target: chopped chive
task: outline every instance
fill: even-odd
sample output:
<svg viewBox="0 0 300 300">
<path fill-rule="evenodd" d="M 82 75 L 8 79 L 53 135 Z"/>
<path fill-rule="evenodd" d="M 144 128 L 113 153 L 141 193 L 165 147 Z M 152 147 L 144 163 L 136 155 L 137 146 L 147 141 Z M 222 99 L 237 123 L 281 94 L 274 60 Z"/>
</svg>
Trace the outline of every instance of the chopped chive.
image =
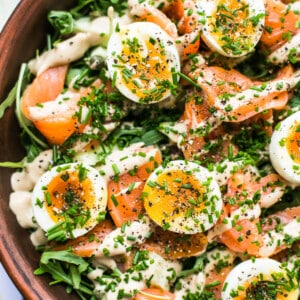
<svg viewBox="0 0 300 300">
<path fill-rule="evenodd" d="M 46 192 L 45 195 L 45 199 L 48 206 L 51 206 L 52 205 L 52 201 L 51 196 L 49 192 Z"/>
<path fill-rule="evenodd" d="M 113 193 L 111 196 L 112 203 L 113 201 L 114 206 L 118 206 L 118 202 L 117 199 Z"/>
</svg>

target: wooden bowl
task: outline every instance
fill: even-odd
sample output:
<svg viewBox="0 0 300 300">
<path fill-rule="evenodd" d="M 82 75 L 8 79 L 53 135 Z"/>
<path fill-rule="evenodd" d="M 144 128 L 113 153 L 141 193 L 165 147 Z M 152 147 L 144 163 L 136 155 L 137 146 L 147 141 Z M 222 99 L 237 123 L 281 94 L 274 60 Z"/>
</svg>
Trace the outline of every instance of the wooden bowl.
<svg viewBox="0 0 300 300">
<path fill-rule="evenodd" d="M 0 169 L 0 259 L 7 272 L 25 299 L 79 299 L 74 295 L 68 295 L 63 285 L 49 286 L 51 280 L 50 276 L 36 276 L 32 273 L 38 267 L 39 255 L 34 248 L 29 238 L 28 232 L 20 227 L 16 220 L 15 215 L 10 211 L 9 204 L 9 195 L 11 191 L 10 182 L 10 176 L 14 170 L 3 168 Z M 0 103 L 4 100 L 17 79 L 20 66 L 23 62 L 26 62 L 35 55 L 36 49 L 42 49 L 46 42 L 46 33 L 50 33 L 50 29 L 46 16 L 48 11 L 52 9 L 63 9 L 71 6 L 74 0 L 52 1 L 54 0 L 22 0 L 0 35 Z M 24 152 L 19 141 L 19 128 L 15 116 L 14 107 L 10 107 L 0 121 L 0 161 L 19 161 L 24 157 Z"/>
</svg>

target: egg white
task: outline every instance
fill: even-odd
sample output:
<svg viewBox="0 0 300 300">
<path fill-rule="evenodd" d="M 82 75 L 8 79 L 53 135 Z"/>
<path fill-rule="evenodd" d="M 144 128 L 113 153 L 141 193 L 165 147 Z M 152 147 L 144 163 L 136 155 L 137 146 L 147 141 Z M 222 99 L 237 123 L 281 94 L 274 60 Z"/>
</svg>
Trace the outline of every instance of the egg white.
<svg viewBox="0 0 300 300">
<path fill-rule="evenodd" d="M 203 232 L 211 228 L 217 221 L 220 215 L 222 208 L 222 202 L 221 193 L 218 185 L 212 174 L 207 169 L 192 162 L 181 160 L 176 160 L 168 163 L 165 167 L 163 166 L 158 167 L 150 176 L 147 181 L 144 190 L 146 195 L 144 198 L 144 206 L 149 217 L 156 223 L 163 228 L 167 223 L 168 227 L 168 230 L 179 233 L 192 234 Z M 181 214 L 181 212 L 189 209 L 193 209 L 193 206 L 189 204 L 189 199 L 185 199 L 184 207 L 180 207 L 176 206 L 176 203 L 170 203 L 170 205 L 174 204 L 174 211 L 178 209 L 178 213 L 176 217 L 170 221 L 166 211 L 161 211 L 159 204 L 155 204 L 155 194 L 151 195 L 151 190 L 147 186 L 153 185 L 152 182 L 158 182 L 159 177 L 163 174 L 167 176 L 171 171 L 177 171 L 188 172 L 189 176 L 195 180 L 200 186 L 205 187 L 205 194 L 206 198 L 203 202 L 206 211 L 202 210 L 193 212 L 191 216 L 187 216 L 186 214 Z M 176 194 L 174 197 L 182 200 L 183 195 Z M 160 202 L 169 201 L 164 199 L 163 195 L 160 195 Z M 168 183 L 172 184 L 171 181 Z M 195 208 L 197 209 L 198 204 Z"/>
<path fill-rule="evenodd" d="M 50 170 L 44 173 L 37 182 L 33 190 L 32 197 L 32 201 L 33 213 L 36 221 L 41 228 L 46 232 L 51 228 L 57 224 L 51 217 L 48 212 L 46 208 L 47 205 L 45 197 L 45 191 L 47 187 L 54 178 L 63 174 L 67 170 L 71 172 L 78 171 L 78 167 L 83 167 L 87 170 L 86 177 L 90 180 L 92 185 L 92 189 L 91 193 L 94 200 L 92 209 L 90 209 L 91 219 L 82 227 L 78 227 L 71 231 L 74 238 L 83 235 L 95 226 L 98 222 L 99 213 L 106 211 L 107 201 L 107 181 L 101 176 L 97 170 L 89 166 L 75 163 L 71 163 L 58 166 L 59 167 L 54 167 Z"/>
<path fill-rule="evenodd" d="M 222 294 L 222 299 L 225 300 L 241 299 L 242 298 L 232 296 L 232 291 L 236 292 L 247 282 L 251 282 L 251 280 L 257 280 L 257 276 L 263 275 L 270 281 L 275 281 L 272 278 L 272 274 L 283 274 L 285 279 L 289 280 L 286 274 L 286 272 L 278 261 L 268 258 L 259 258 L 255 259 L 250 259 L 243 262 L 235 266 L 230 272 L 227 276 L 223 285 Z M 285 291 L 288 296 L 283 298 L 286 300 L 294 300 L 298 299 L 298 288 L 292 290 L 289 292 Z"/>
<path fill-rule="evenodd" d="M 207 46 L 213 51 L 215 51 L 224 56 L 229 57 L 240 57 L 252 52 L 259 40 L 263 31 L 265 8 L 263 0 L 244 0 L 243 2 L 249 6 L 249 19 L 256 16 L 260 16 L 258 22 L 254 27 L 254 31 L 252 35 L 240 33 L 238 36 L 242 45 L 249 44 L 246 48 L 242 48 L 240 53 L 236 53 L 230 50 L 225 50 L 222 46 L 222 41 L 218 40 L 221 38 L 226 38 L 227 34 L 221 34 L 217 36 L 213 34 L 216 28 L 212 22 L 213 18 L 212 17 L 215 13 L 217 9 L 218 5 L 223 4 L 225 1 L 215 0 L 198 0 L 200 11 L 203 16 L 204 16 L 205 22 L 202 29 L 202 38 Z M 233 18 L 233 24 L 235 21 L 236 24 L 241 23 L 246 20 L 236 20 L 236 18 Z M 229 17 L 232 17 L 231 13 L 228 13 Z M 237 41 L 234 39 L 233 43 Z M 228 23 L 230 20 L 228 17 Z"/>
<path fill-rule="evenodd" d="M 300 124 L 300 112 L 296 112 L 285 119 L 278 124 L 275 129 L 272 135 L 270 144 L 269 149 L 269 153 L 272 165 L 279 174 L 285 179 L 289 182 L 295 184 L 300 184 L 300 164 L 294 161 L 289 154 L 284 140 L 288 137 L 291 130 L 296 124 Z"/>
<path fill-rule="evenodd" d="M 109 74 L 118 89 L 124 96 L 133 101 L 140 103 L 150 103 L 159 102 L 169 97 L 171 93 L 169 88 L 160 98 L 152 97 L 154 89 L 160 86 L 157 81 L 148 77 L 145 80 L 140 77 L 145 71 L 150 72 L 154 69 L 151 64 L 155 59 L 158 65 L 166 68 L 158 75 L 158 79 L 161 80 L 160 76 L 167 70 L 173 70 L 167 80 L 173 82 L 172 73 L 180 71 L 180 61 L 177 49 L 174 42 L 169 35 L 156 24 L 149 22 L 136 22 L 128 25 L 123 26 L 112 34 L 108 43 L 107 52 L 107 63 Z M 139 46 L 138 61 L 130 62 L 130 55 L 124 52 L 124 48 L 129 41 L 135 40 L 138 41 Z M 125 69 L 132 73 L 137 84 L 136 88 L 131 86 L 124 81 L 124 71 Z M 145 100 L 147 95 L 143 96 L 133 90 L 141 89 L 146 90 L 152 98 Z M 156 51 L 150 50 L 147 44 L 150 40 L 155 46 Z M 128 82 L 132 83 L 132 77 L 128 77 Z M 165 54 L 161 55 L 162 50 Z"/>
</svg>

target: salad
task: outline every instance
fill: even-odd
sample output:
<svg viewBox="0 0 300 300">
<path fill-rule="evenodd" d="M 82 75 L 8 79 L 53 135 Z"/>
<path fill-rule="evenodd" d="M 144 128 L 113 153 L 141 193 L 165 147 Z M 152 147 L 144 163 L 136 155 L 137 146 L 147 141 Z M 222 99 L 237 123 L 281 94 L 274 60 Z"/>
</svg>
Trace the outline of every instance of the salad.
<svg viewBox="0 0 300 300">
<path fill-rule="evenodd" d="M 68 293 L 77 293 L 80 299 L 127 299 L 140 300 L 163 299 L 224 299 L 299 299 L 300 261 L 300 96 L 299 92 L 300 72 L 300 1 L 258 0 L 113 0 L 80 0 L 69 11 L 50 11 L 47 17 L 54 30 L 46 37 L 46 47 L 27 63 L 21 66 L 18 83 L 1 106 L 1 113 L 15 102 L 17 119 L 22 130 L 20 138 L 27 155 L 21 162 L 2 162 L 0 166 L 17 168 L 11 178 L 10 207 L 21 227 L 28 228 L 28 236 L 40 254 L 40 262 L 35 271 L 36 275 L 50 274 L 54 280 L 49 284 L 64 284 Z"/>
</svg>

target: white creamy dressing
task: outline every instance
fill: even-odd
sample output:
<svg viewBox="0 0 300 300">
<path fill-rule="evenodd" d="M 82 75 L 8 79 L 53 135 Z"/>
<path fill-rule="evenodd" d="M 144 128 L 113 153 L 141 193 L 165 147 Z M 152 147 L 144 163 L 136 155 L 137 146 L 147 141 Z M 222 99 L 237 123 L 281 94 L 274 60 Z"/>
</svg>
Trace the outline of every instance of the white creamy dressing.
<svg viewBox="0 0 300 300">
<path fill-rule="evenodd" d="M 207 235 L 208 241 L 209 243 L 214 241 L 215 238 L 226 231 L 232 228 L 235 223 L 235 222 L 240 221 L 244 219 L 258 218 L 259 217 L 261 213 L 261 209 L 259 204 L 252 205 L 254 206 L 252 207 L 247 206 L 249 205 L 244 205 L 238 208 L 232 213 L 230 217 L 225 217 L 222 223 L 217 223 L 212 229 L 208 231 Z"/>
<path fill-rule="evenodd" d="M 207 134 L 211 132 L 222 124 L 222 113 L 217 110 L 218 111 L 213 112 L 208 118 L 203 120 L 199 122 L 196 114 L 192 114 L 190 121 L 191 121 L 191 129 L 192 129 L 196 132 L 194 136 L 198 136 L 196 131 L 200 129 L 201 131 L 202 132 Z"/>
<path fill-rule="evenodd" d="M 105 16 L 89 21 L 85 18 L 76 22 L 77 31 L 80 31 L 70 38 L 59 43 L 57 43 L 53 49 L 46 51 L 42 54 L 29 62 L 28 66 L 31 72 L 36 75 L 40 74 L 47 69 L 54 66 L 68 64 L 82 57 L 89 48 L 100 45 L 105 46 L 111 33 L 111 26 L 109 17 Z M 127 24 L 133 21 L 126 15 L 124 16 L 114 18 L 113 24 Z"/>
<path fill-rule="evenodd" d="M 225 101 L 220 97 L 215 97 L 215 106 L 220 109 L 225 109 L 227 105 L 230 105 L 233 111 L 238 108 L 242 105 L 248 105 L 252 103 L 254 98 L 261 97 L 266 97 L 270 94 L 275 92 L 279 92 L 289 91 L 295 87 L 300 79 L 300 71 L 296 70 L 293 75 L 288 78 L 284 79 L 280 79 L 274 80 L 265 84 L 263 88 L 259 91 L 250 88 L 235 94 L 228 99 L 230 100 Z"/>
<path fill-rule="evenodd" d="M 99 268 L 95 269 L 87 274 L 87 277 L 92 281 L 94 288 L 93 293 L 97 299 L 101 299 L 102 300 L 105 295 L 105 289 L 106 285 L 107 284 L 103 285 L 98 282 L 98 279 L 102 278 L 103 275 L 106 270 L 106 268 L 98 267 Z"/>
<path fill-rule="evenodd" d="M 16 218 L 21 227 L 32 229 L 36 230 L 31 234 L 30 238 L 34 246 L 42 245 L 46 243 L 47 241 L 44 233 L 35 221 L 34 218 L 32 206 L 32 195 L 31 191 L 41 175 L 48 169 L 52 162 L 52 150 L 49 149 L 40 153 L 32 162 L 26 164 L 24 168 L 21 172 L 16 172 L 12 174 L 11 179 L 11 186 L 14 191 L 10 194 L 9 205 L 11 209 L 16 216 Z"/>
<path fill-rule="evenodd" d="M 300 33 L 298 33 L 295 35 L 287 42 L 279 48 L 272 52 L 268 57 L 268 59 L 271 63 L 276 64 L 282 64 L 289 61 L 289 55 L 292 55 L 293 59 L 300 61 Z"/>
<path fill-rule="evenodd" d="M 233 224 L 234 220 L 240 220 L 247 219 L 258 218 L 259 217 L 261 213 L 261 209 L 259 204 L 254 204 L 253 207 L 246 205 L 241 206 L 232 213 L 230 218 L 228 218 L 228 222 Z"/>
<path fill-rule="evenodd" d="M 199 135 L 198 131 L 204 132 L 207 134 L 211 132 L 215 129 L 222 123 L 221 119 L 222 115 L 219 111 L 215 111 L 210 117 L 204 120 L 199 122 L 196 114 L 192 114 L 190 119 L 182 121 L 182 120 L 175 122 L 164 122 L 160 124 L 160 131 L 168 137 L 170 141 L 176 144 L 178 148 L 184 151 L 184 142 L 193 143 L 192 138 L 194 137 L 198 137 Z M 201 148 L 201 154 L 206 154 L 207 150 Z M 190 135 L 190 139 L 186 140 L 187 133 Z M 196 132 L 193 134 L 189 134 L 190 131 Z M 223 137 L 227 139 L 227 136 Z"/>
<path fill-rule="evenodd" d="M 115 196 L 116 197 L 117 197 L 128 194 L 129 192 L 130 194 L 130 186 L 131 182 L 129 185 L 124 188 L 120 190 L 120 192 L 114 194 Z M 134 188 L 138 188 L 143 182 L 139 181 L 135 182 L 137 181 L 131 183 L 134 183 Z"/>
<path fill-rule="evenodd" d="M 116 279 L 106 277 L 102 277 L 103 273 L 103 269 L 101 268 L 91 272 L 88 276 L 94 283 L 95 287 L 94 293 L 96 294 L 98 299 L 117 300 L 119 291 L 123 291 L 124 293 L 134 295 L 134 292 L 148 287 L 146 282 L 151 281 L 152 286 L 160 287 L 165 290 L 169 290 L 171 284 L 175 281 L 176 275 L 183 269 L 180 262 L 167 260 L 155 253 L 149 251 L 149 258 L 143 261 L 147 267 L 137 271 L 123 273 L 118 280 L 116 289 L 113 291 L 105 291 L 106 286 L 111 283 L 116 281 Z M 97 280 L 100 276 L 105 283 L 102 286 Z M 125 297 L 121 299 L 131 299 L 131 297 Z"/>
<path fill-rule="evenodd" d="M 16 172 L 12 174 L 11 179 L 11 186 L 14 191 L 31 191 L 35 184 L 39 178 L 48 168 L 52 162 L 52 150 L 50 149 L 40 153 L 32 162 L 26 164 L 24 169 L 20 172 Z"/>
<path fill-rule="evenodd" d="M 162 122 L 160 125 L 160 131 L 169 138 L 170 141 L 180 146 L 180 145 L 182 142 L 187 131 L 188 126 L 188 122 L 186 121 L 179 121 L 177 122 Z"/>
<path fill-rule="evenodd" d="M 91 20 L 91 18 L 89 17 L 84 17 L 79 19 L 75 21 L 75 31 L 80 32 L 91 33 L 99 36 L 102 37 L 100 44 L 104 46 L 106 46 L 110 35 L 112 33 L 114 25 L 112 23 L 109 17 L 107 16 L 102 16 Z"/>
<path fill-rule="evenodd" d="M 61 115 L 65 117 L 66 114 L 69 114 L 71 118 L 78 109 L 78 107 L 76 104 L 80 97 L 80 93 L 75 93 L 68 91 L 62 94 L 59 94 L 57 98 L 51 101 L 44 102 L 41 106 L 33 106 L 29 107 L 30 118 L 34 121 L 38 121 L 46 118 L 53 115 L 58 117 Z"/>
<path fill-rule="evenodd" d="M 232 267 L 234 266 L 234 262 L 237 257 L 236 253 L 227 248 L 216 248 L 206 253 L 206 258 L 207 262 L 204 267 L 204 271 L 205 280 L 204 284 L 208 284 L 212 283 L 211 277 L 215 274 L 217 273 L 223 276 L 227 274 L 224 274 L 223 266 L 225 268 L 227 273 L 227 267 Z"/>
<path fill-rule="evenodd" d="M 229 178 L 238 170 L 247 168 L 247 172 L 249 172 L 254 175 L 252 176 L 256 176 L 259 174 L 258 170 L 255 166 L 249 165 L 245 165 L 244 161 L 241 160 L 237 161 L 231 161 L 227 159 L 215 165 L 214 164 L 214 169 L 212 171 L 214 177 L 220 186 L 226 185 Z"/>
<path fill-rule="evenodd" d="M 296 1 L 289 1 L 292 2 L 288 5 L 290 5 L 290 10 L 294 12 L 296 14 L 300 14 L 300 1 L 298 0 L 294 0 Z"/>
<path fill-rule="evenodd" d="M 287 269 L 293 272 L 298 269 L 299 271 L 299 265 L 300 259 L 298 255 L 296 254 L 286 257 L 287 263 Z"/>
<path fill-rule="evenodd" d="M 182 73 L 187 74 L 189 74 L 193 72 L 193 70 L 200 69 L 204 67 L 205 67 L 206 63 L 206 59 L 205 58 L 202 54 L 198 53 L 197 53 L 193 55 L 193 59 L 185 62 L 182 67 Z"/>
<path fill-rule="evenodd" d="M 261 208 L 267 208 L 271 206 L 280 200 L 284 193 L 284 188 L 280 187 L 275 187 L 272 192 L 262 197 L 259 202 L 251 207 L 247 205 L 242 206 L 237 209 L 232 213 L 230 217 L 226 217 L 223 222 L 215 225 L 212 229 L 208 231 L 208 239 L 210 243 L 219 235 L 232 228 L 232 224 L 238 220 L 257 218 L 261 215 Z M 213 171 L 214 177 L 220 186 L 226 185 L 227 181 L 234 174 L 234 170 L 238 170 L 246 167 L 248 172 L 249 172 L 254 176 L 258 176 L 258 170 L 256 167 L 249 165 L 245 166 L 243 161 L 238 161 L 234 162 L 226 160 L 221 163 L 215 166 Z"/>
<path fill-rule="evenodd" d="M 201 293 L 204 287 L 205 283 L 205 276 L 203 272 L 197 272 L 199 273 L 192 274 L 186 277 L 182 278 L 179 279 L 181 286 L 180 290 L 175 290 L 174 295 L 175 293 L 175 300 L 180 300 L 184 299 L 183 297 L 187 295 L 189 293 L 195 294 L 196 293 Z"/>
<path fill-rule="evenodd" d="M 205 265 L 204 269 L 204 273 L 206 278 L 209 278 L 211 273 L 214 273 L 216 270 L 216 266 L 221 262 L 225 263 L 229 265 L 233 265 L 234 261 L 235 260 L 237 256 L 234 252 L 227 248 L 221 248 L 219 249 L 217 248 L 207 252 L 206 258 L 208 262 Z"/>
<path fill-rule="evenodd" d="M 45 244 L 49 241 L 48 240 L 45 234 L 45 233 L 39 225 L 38 227 L 35 231 L 30 234 L 30 239 L 32 243 L 35 247 L 42 245 L 47 245 Z"/>
<path fill-rule="evenodd" d="M 93 46 L 99 45 L 103 39 L 98 34 L 87 32 L 80 32 L 72 37 L 57 44 L 53 49 L 46 51 L 36 58 L 27 63 L 31 73 L 38 75 L 49 68 L 59 65 L 63 65 L 68 64 L 82 57 L 87 50 Z"/>
<path fill-rule="evenodd" d="M 149 150 L 146 148 L 142 148 L 143 143 L 138 143 L 130 145 L 128 148 L 121 150 L 116 150 L 107 156 L 105 160 L 105 165 L 100 166 L 95 168 L 102 172 L 107 180 L 111 179 L 112 177 L 116 175 L 113 166 L 115 165 L 118 167 L 119 175 L 126 173 L 130 170 L 134 169 L 135 167 L 139 167 L 148 162 L 155 157 L 158 150 L 155 148 Z"/>
<path fill-rule="evenodd" d="M 87 32 L 96 34 L 100 36 L 102 40 L 100 44 L 106 48 L 109 37 L 116 27 L 116 26 L 129 24 L 133 22 L 133 19 L 128 15 L 130 14 L 125 14 L 120 17 L 114 12 L 113 7 L 108 8 L 107 16 L 102 16 L 92 19 L 89 17 L 83 17 L 75 21 L 75 32 Z"/>
<path fill-rule="evenodd" d="M 17 171 L 12 174 L 10 178 L 10 183 L 13 191 L 30 191 L 33 189 L 34 185 L 35 184 L 33 180 L 30 179 L 28 170 L 26 167 L 21 171 Z"/>
<path fill-rule="evenodd" d="M 195 39 L 196 41 L 199 37 L 202 27 L 200 22 L 197 27 L 189 33 L 187 33 L 183 35 L 178 37 L 175 41 L 176 46 L 178 53 L 182 60 L 183 56 L 184 58 L 183 54 L 186 47 L 194 43 Z"/>
<path fill-rule="evenodd" d="M 115 257 L 94 257 L 92 263 L 94 267 L 104 269 L 114 270 L 114 269 L 118 268 L 118 266 L 116 262 Z"/>
<path fill-rule="evenodd" d="M 135 245 L 142 244 L 146 239 L 152 229 L 150 220 L 146 216 L 145 218 L 135 221 L 131 222 L 130 224 L 125 226 L 125 228 L 117 228 L 111 232 L 107 235 L 105 237 L 103 241 L 97 248 L 94 252 L 94 256 L 97 258 L 108 257 L 112 257 L 117 255 L 126 254 L 128 247 L 131 247 Z"/>
<path fill-rule="evenodd" d="M 128 2 L 128 6 L 130 15 L 135 16 L 140 16 L 140 17 L 150 13 L 151 14 L 152 13 L 156 14 L 161 12 L 154 10 L 153 9 L 153 5 L 146 1 L 133 0 L 129 0 Z M 163 25 L 165 26 L 165 31 L 170 32 L 177 32 L 177 29 L 175 23 L 171 22 L 167 22 Z M 166 3 L 166 5 L 168 1 L 165 1 L 164 4 Z"/>
<path fill-rule="evenodd" d="M 21 227 L 26 228 L 37 228 L 37 224 L 34 222 L 34 218 L 31 203 L 32 193 L 27 191 L 17 191 L 10 194 L 9 202 L 9 206 L 10 208 L 16 216 L 16 218 Z"/>
<path fill-rule="evenodd" d="M 171 2 L 170 1 L 160 0 L 142 0 L 144 1 L 136 0 L 129 0 L 127 1 L 129 10 L 131 10 L 132 15 L 136 15 L 140 16 L 143 11 L 140 7 L 141 6 L 140 4 L 141 2 L 145 4 L 144 5 L 151 5 L 151 7 L 163 7 L 165 11 L 166 10 L 169 8 L 169 4 L 171 4 Z M 143 8 L 145 6 L 142 6 L 142 7 Z"/>
<path fill-rule="evenodd" d="M 210 132 L 222 123 L 218 117 L 219 113 L 218 110 L 206 120 L 198 122 L 195 114 L 191 115 L 191 120 L 187 120 L 174 122 L 164 122 L 160 124 L 160 131 L 169 138 L 170 141 L 176 144 L 179 149 L 184 150 L 184 141 L 192 143 L 192 138 L 193 136 L 197 137 L 198 135 L 197 130 L 202 130 L 200 131 L 205 132 L 208 127 Z M 190 140 L 186 140 L 186 137 L 189 133 L 190 129 L 194 130 L 196 133 L 190 135 Z M 201 149 L 201 153 L 204 154 L 207 150 Z"/>
<path fill-rule="evenodd" d="M 86 141 L 78 140 L 72 145 L 72 148 L 75 152 L 74 158 L 74 162 L 83 163 L 93 166 L 97 164 L 99 161 L 98 152 L 102 152 L 102 148 L 101 145 L 93 144 L 95 143 L 90 143 L 90 141 Z M 102 139 L 100 140 L 105 140 L 110 133 L 115 129 L 116 129 L 119 124 L 119 122 L 110 122 L 108 123 L 102 124 L 105 129 L 105 133 L 96 128 L 91 127 L 90 125 L 86 125 L 86 126 L 83 131 L 83 133 L 88 134 L 92 134 L 97 135 Z"/>
<path fill-rule="evenodd" d="M 283 187 L 277 186 L 272 189 L 272 192 L 268 193 L 267 195 L 263 195 L 263 196 L 259 201 L 260 207 L 263 208 L 268 208 L 275 204 L 276 203 L 281 200 L 281 199 L 284 194 L 285 186 Z"/>
<path fill-rule="evenodd" d="M 296 219 L 293 220 L 288 223 L 289 224 L 284 225 L 282 231 L 278 232 L 275 231 L 277 230 L 270 230 L 266 233 L 262 235 L 263 241 L 263 246 L 260 248 L 259 253 L 262 257 L 268 257 L 275 253 L 278 246 L 283 245 L 286 243 L 284 241 L 286 237 L 292 238 L 296 238 L 300 236 L 300 221 Z"/>
<path fill-rule="evenodd" d="M 293 54 L 292 55 L 295 60 L 300 61 L 300 34 L 299 32 L 292 37 L 292 38 L 279 48 L 274 51 L 268 56 L 268 60 L 274 64 L 281 64 L 289 61 L 289 54 Z M 300 1 L 295 1 L 294 3 L 290 3 L 289 6 L 289 10 L 294 12 L 295 14 L 299 15 L 300 11 Z"/>
</svg>

